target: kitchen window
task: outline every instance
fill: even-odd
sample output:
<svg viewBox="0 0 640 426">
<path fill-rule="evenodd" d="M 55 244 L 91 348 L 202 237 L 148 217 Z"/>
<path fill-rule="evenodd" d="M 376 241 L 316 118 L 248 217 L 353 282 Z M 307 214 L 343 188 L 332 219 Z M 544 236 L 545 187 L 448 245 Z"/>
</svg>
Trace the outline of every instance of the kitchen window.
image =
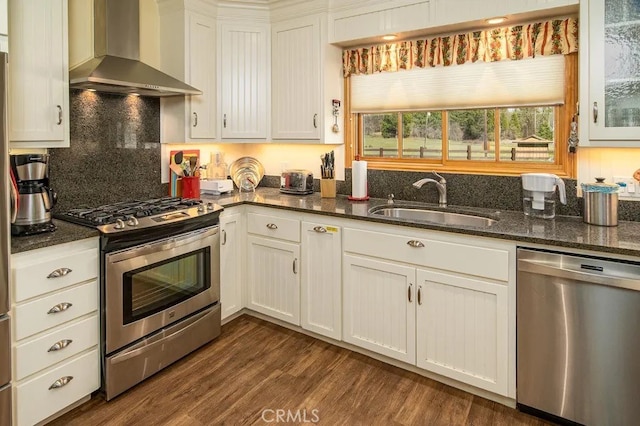
<svg viewBox="0 0 640 426">
<path fill-rule="evenodd" d="M 445 159 L 457 161 L 487 161 L 553 164 L 556 158 L 555 117 L 557 109 L 553 106 L 536 106 L 532 107 L 500 108 L 489 108 L 443 111 L 427 111 L 362 114 L 362 126 L 360 140 L 361 146 L 359 150 L 361 157 L 368 159 L 382 158 L 411 159 L 421 159 L 439 164 Z"/>
<path fill-rule="evenodd" d="M 567 151 L 570 131 L 577 126 L 577 21 L 567 19 L 501 29 L 474 32 L 461 35 L 383 45 L 347 51 L 343 54 L 347 100 L 347 164 L 357 155 L 369 162 L 369 168 L 393 170 L 437 170 L 441 171 L 517 175 L 526 172 L 547 172 L 569 177 L 575 176 L 575 156 Z M 502 52 L 492 50 L 502 35 L 505 44 L 514 43 L 518 35 L 526 32 L 530 47 L 525 44 L 502 46 L 511 60 L 496 59 Z M 483 48 L 480 41 L 487 34 L 488 44 Z M 478 60 L 481 53 L 492 57 Z M 518 49 L 529 51 L 528 57 Z"/>
</svg>

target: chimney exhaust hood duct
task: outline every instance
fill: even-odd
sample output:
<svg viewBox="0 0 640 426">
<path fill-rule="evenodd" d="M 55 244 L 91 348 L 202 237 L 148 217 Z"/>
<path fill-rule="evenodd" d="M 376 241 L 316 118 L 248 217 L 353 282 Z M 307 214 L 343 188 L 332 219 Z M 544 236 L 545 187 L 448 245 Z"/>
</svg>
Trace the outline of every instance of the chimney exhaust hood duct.
<svg viewBox="0 0 640 426">
<path fill-rule="evenodd" d="M 158 97 L 203 94 L 200 90 L 190 86 L 144 63 L 139 60 L 139 0 L 94 0 L 94 58 L 70 70 L 69 77 L 70 88 L 86 89 L 119 94 L 135 94 Z"/>
</svg>

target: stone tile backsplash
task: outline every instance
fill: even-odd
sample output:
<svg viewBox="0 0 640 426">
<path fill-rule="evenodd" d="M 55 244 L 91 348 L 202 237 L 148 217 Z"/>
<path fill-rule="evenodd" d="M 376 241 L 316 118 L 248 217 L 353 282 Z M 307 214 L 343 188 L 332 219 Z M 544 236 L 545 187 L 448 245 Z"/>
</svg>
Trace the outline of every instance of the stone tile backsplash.
<svg viewBox="0 0 640 426">
<path fill-rule="evenodd" d="M 70 148 L 50 149 L 50 173 L 51 185 L 58 194 L 58 203 L 54 211 L 65 211 L 72 208 L 89 207 L 129 200 L 154 198 L 166 195 L 167 187 L 161 184 L 160 103 L 159 98 L 116 95 L 78 90 L 70 90 Z"/>
</svg>

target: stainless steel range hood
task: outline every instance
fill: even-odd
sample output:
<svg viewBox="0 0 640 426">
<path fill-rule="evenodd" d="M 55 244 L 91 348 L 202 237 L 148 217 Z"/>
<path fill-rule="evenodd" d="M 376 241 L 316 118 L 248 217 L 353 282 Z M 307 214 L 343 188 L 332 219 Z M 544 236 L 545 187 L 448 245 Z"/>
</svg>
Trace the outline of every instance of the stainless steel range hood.
<svg viewBox="0 0 640 426">
<path fill-rule="evenodd" d="M 200 90 L 190 86 L 144 63 L 139 60 L 139 0 L 94 0 L 94 58 L 70 70 L 69 81 L 71 88 L 84 89 L 123 94 L 134 94 L 159 97 L 203 94 Z"/>
</svg>

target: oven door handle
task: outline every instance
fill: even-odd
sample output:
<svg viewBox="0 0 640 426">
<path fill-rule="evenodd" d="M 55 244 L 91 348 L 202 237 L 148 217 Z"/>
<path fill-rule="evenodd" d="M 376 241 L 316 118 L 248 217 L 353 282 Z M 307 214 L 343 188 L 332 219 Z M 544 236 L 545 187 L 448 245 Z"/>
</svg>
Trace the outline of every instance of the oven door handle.
<svg viewBox="0 0 640 426">
<path fill-rule="evenodd" d="M 110 364 L 114 365 L 135 357 L 160 345 L 167 344 L 168 341 L 175 339 L 188 332 L 201 322 L 207 320 L 207 317 L 211 315 L 215 312 L 215 305 L 213 310 L 209 310 L 202 313 L 191 318 L 191 322 L 182 328 L 168 335 L 162 337 L 148 344 L 140 343 L 144 345 L 131 351 L 122 352 L 123 353 L 110 359 Z"/>
<path fill-rule="evenodd" d="M 217 235 L 219 231 L 219 225 L 196 231 L 143 245 L 107 254 L 107 263 L 114 264 L 129 259 L 146 255 L 150 253 L 155 253 L 167 251 L 181 246 L 193 243 L 199 243 L 203 248 L 211 244 L 203 242 L 206 238 Z"/>
</svg>

